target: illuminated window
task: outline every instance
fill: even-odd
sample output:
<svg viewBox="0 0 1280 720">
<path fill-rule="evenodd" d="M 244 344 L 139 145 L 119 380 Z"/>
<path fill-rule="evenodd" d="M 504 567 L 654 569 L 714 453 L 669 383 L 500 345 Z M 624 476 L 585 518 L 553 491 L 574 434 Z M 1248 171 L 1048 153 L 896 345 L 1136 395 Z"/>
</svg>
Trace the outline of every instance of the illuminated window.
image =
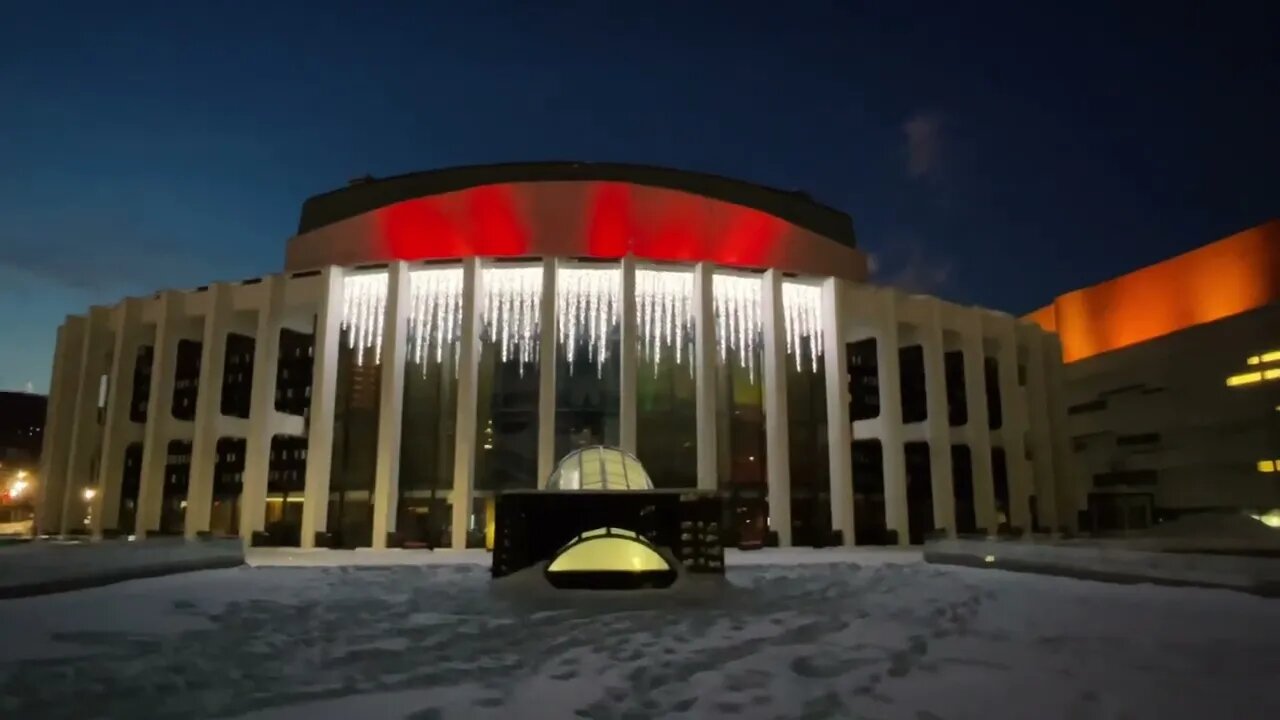
<svg viewBox="0 0 1280 720">
<path fill-rule="evenodd" d="M 1280 368 L 1274 368 L 1263 371 L 1263 379 L 1268 380 L 1272 380 L 1280 378 Z"/>
<path fill-rule="evenodd" d="M 1261 355 L 1260 360 L 1263 363 L 1280 362 L 1280 349 L 1275 351 L 1270 351 Z"/>
<path fill-rule="evenodd" d="M 1247 360 L 1247 365 L 1256 365 L 1260 364 L 1261 360 L 1260 356 L 1250 356 Z"/>
<path fill-rule="evenodd" d="M 1227 386 L 1232 387 L 1260 382 L 1263 378 L 1263 373 L 1255 371 L 1247 373 L 1235 375 L 1227 378 L 1226 382 Z"/>
<path fill-rule="evenodd" d="M 1257 467 L 1259 472 L 1268 473 L 1276 472 L 1276 462 L 1273 460 L 1263 460 L 1258 462 Z"/>
</svg>

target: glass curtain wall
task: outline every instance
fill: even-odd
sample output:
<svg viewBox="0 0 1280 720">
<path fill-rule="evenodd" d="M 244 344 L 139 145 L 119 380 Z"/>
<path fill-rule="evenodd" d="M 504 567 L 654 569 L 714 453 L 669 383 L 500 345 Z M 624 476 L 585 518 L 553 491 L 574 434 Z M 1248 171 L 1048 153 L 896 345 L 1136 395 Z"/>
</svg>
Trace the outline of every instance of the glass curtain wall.
<svg viewBox="0 0 1280 720">
<path fill-rule="evenodd" d="M 717 274 L 713 275 L 713 308 L 717 349 L 717 461 L 720 490 L 726 493 L 724 526 L 726 543 L 742 545 L 764 544 L 768 533 L 768 516 L 762 371 L 761 278 L 757 274 Z"/>
<path fill-rule="evenodd" d="M 380 403 L 381 350 L 382 326 L 387 294 L 387 272 L 351 276 L 344 279 L 343 313 L 338 358 L 333 447 L 327 527 L 332 545 L 342 547 L 359 547 L 372 545 L 372 494 L 376 469 L 378 415 Z"/>
<path fill-rule="evenodd" d="M 792 541 L 794 545 L 824 546 L 831 541 L 830 476 L 827 429 L 825 372 L 822 364 L 823 342 L 821 319 L 821 286 L 796 282 L 783 283 L 782 292 L 786 354 L 787 412 L 790 481 L 791 487 Z"/>
<path fill-rule="evenodd" d="M 636 320 L 638 351 L 637 388 L 637 455 L 657 488 L 694 488 L 697 484 L 696 385 L 694 375 L 694 329 L 693 298 L 694 276 L 691 271 L 639 268 L 636 272 Z"/>
<path fill-rule="evenodd" d="M 556 322 L 557 336 L 555 439 L 555 455 L 557 460 L 576 448 L 598 444 L 615 445 L 619 442 L 620 368 L 619 363 L 621 270 L 618 264 L 579 263 L 561 266 L 557 272 Z"/>
<path fill-rule="evenodd" d="M 474 519 L 468 541 L 470 545 L 478 546 L 490 543 L 494 512 L 494 494 L 504 490 L 537 488 L 540 318 L 543 282 L 543 266 L 522 264 L 492 264 L 482 270 L 479 308 L 481 325 L 477 408 Z"/>
<path fill-rule="evenodd" d="M 452 488 L 456 432 L 458 350 L 461 337 L 461 310 L 463 287 L 463 270 L 456 265 L 415 269 L 409 273 L 409 306 L 405 314 L 407 326 L 396 529 L 399 540 L 406 545 L 445 546 L 449 544 L 451 520 L 448 499 Z"/>
</svg>

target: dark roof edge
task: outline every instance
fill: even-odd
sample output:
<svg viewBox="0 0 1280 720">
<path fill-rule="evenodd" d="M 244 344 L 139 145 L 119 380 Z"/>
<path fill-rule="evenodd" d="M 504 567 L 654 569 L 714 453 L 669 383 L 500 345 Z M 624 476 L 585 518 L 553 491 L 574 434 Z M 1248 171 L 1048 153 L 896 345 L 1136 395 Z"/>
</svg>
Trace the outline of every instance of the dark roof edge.
<svg viewBox="0 0 1280 720">
<path fill-rule="evenodd" d="M 298 230 L 301 234 L 404 200 L 452 192 L 472 187 L 511 182 L 612 181 L 677 190 L 756 209 L 851 247 L 856 247 L 852 218 L 847 214 L 815 201 L 804 193 L 780 190 L 716 175 L 652 166 L 616 163 L 560 162 L 528 162 L 455 167 L 368 180 L 308 198 L 303 204 Z"/>
</svg>

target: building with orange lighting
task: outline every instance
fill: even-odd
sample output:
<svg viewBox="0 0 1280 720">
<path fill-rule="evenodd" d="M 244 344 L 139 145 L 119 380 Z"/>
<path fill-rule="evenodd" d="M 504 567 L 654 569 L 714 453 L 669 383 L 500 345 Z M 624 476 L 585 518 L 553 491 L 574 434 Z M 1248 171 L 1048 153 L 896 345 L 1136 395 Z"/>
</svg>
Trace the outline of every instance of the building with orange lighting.
<svg viewBox="0 0 1280 720">
<path fill-rule="evenodd" d="M 1135 529 L 1188 511 L 1237 510 L 1264 512 L 1280 507 L 1280 333 L 1280 221 L 1271 221 L 1186 253 L 1099 284 L 1063 295 L 1029 317 L 1061 338 L 1065 366 L 1070 436 L 1080 492 L 1087 497 L 1087 523 L 1104 530 Z"/>
<path fill-rule="evenodd" d="M 53 534 L 87 526 L 93 535 L 235 533 L 249 541 L 310 546 L 483 545 L 499 492 L 542 489 L 557 460 L 580 446 L 612 445 L 638 456 L 659 490 L 694 489 L 722 494 L 724 542 L 802 544 L 918 542 L 928 534 L 1047 529 L 1073 523 L 1078 503 L 1066 482 L 1065 417 L 1057 336 L 1010 315 L 868 284 L 851 217 L 800 194 L 709 175 L 643 166 L 585 163 L 529 163 L 448 169 L 359 182 L 306 200 L 281 273 L 132 298 L 69 317 L 59 330 L 45 443 L 40 528 Z"/>
</svg>

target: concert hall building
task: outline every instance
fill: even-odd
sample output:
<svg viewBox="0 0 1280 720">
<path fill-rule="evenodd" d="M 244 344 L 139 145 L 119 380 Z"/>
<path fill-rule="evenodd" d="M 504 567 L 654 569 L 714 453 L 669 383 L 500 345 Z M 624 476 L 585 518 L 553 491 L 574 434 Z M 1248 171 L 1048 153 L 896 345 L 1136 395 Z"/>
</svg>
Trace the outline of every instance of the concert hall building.
<svg viewBox="0 0 1280 720">
<path fill-rule="evenodd" d="M 592 163 L 531 163 L 456 168 L 362 181 L 307 200 L 280 273 L 125 299 L 68 317 L 58 331 L 42 466 L 39 532 L 114 536 L 236 534 L 251 542 L 305 547 L 484 546 L 498 492 L 542 488 L 560 458 L 585 445 L 615 446 L 637 456 L 657 489 L 718 490 L 724 502 L 724 543 L 800 545 L 910 543 L 930 535 L 1071 529 L 1084 502 L 1071 485 L 1059 337 L 1027 319 L 871 284 L 850 217 L 800 194 L 709 175 L 651 167 Z"/>
</svg>

